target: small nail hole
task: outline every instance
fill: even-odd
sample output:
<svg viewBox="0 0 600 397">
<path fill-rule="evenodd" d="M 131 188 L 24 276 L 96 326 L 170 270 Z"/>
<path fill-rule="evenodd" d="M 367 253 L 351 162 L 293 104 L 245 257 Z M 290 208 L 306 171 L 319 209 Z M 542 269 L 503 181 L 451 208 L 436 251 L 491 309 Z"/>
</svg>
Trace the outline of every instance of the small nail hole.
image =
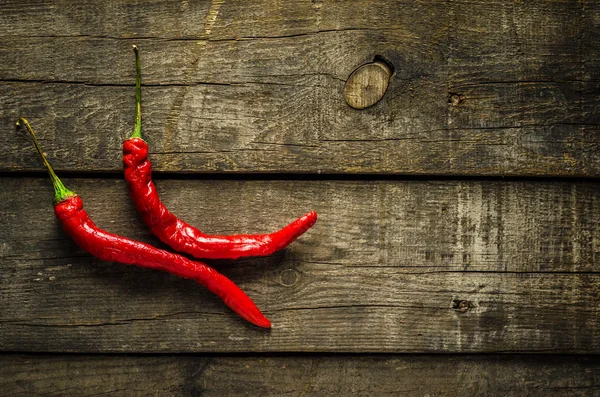
<svg viewBox="0 0 600 397">
<path fill-rule="evenodd" d="M 463 313 L 464 313 L 470 310 L 473 306 L 471 302 L 466 300 L 453 300 L 453 304 L 452 308 L 457 311 Z"/>
<path fill-rule="evenodd" d="M 448 103 L 454 106 L 456 106 L 460 104 L 464 101 L 464 96 L 458 93 L 455 93 L 452 92 L 448 93 Z"/>
</svg>

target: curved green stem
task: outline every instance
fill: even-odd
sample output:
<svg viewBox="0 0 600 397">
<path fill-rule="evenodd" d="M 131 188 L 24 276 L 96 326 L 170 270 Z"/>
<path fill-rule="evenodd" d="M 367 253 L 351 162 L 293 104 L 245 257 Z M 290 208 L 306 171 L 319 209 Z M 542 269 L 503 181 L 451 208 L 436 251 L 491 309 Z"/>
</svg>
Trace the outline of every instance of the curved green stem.
<svg viewBox="0 0 600 397">
<path fill-rule="evenodd" d="M 53 184 L 55 192 L 55 203 L 58 203 L 68 198 L 76 195 L 75 193 L 66 188 L 62 182 L 55 173 L 42 150 L 40 145 L 34 132 L 30 125 L 26 119 L 21 116 L 17 122 L 16 121 L 17 126 L 24 125 L 30 134 L 32 138 L 36 148 L 42 159 L 46 167 Z"/>
<path fill-rule="evenodd" d="M 136 111 L 134 128 L 130 139 L 134 138 L 138 138 L 142 139 L 141 118 L 141 71 L 139 51 L 137 46 L 133 45 L 133 49 L 135 54 L 136 64 Z"/>
</svg>

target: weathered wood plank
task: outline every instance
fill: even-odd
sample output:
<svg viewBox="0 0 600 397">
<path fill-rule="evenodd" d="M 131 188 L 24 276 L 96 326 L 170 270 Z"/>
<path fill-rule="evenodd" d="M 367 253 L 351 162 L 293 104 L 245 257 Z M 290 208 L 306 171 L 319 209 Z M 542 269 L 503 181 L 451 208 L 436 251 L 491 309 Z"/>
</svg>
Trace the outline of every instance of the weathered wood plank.
<svg viewBox="0 0 600 397">
<path fill-rule="evenodd" d="M 134 72 L 130 46 L 134 42 L 141 47 L 143 56 L 145 126 L 155 168 L 162 171 L 211 172 L 281 172 L 600 176 L 600 114 L 597 93 L 600 88 L 600 5 L 593 1 L 536 1 L 525 4 L 500 1 L 404 2 L 390 1 L 368 2 L 291 2 L 283 6 L 268 2 L 220 3 L 178 3 L 154 1 L 140 9 L 129 2 L 78 2 L 77 6 L 56 6 L 44 3 L 25 8 L 21 2 L 5 2 L 0 7 L 5 18 L 0 21 L 0 129 L 10 131 L 17 115 L 28 115 L 47 139 L 46 147 L 60 169 L 117 172 L 120 168 L 119 147 L 132 125 Z M 381 103 L 361 111 L 350 108 L 343 99 L 344 82 L 355 68 L 382 54 L 397 70 Z M 37 162 L 24 154 L 23 143 L 10 134 L 0 134 L 0 171 L 39 169 Z"/>
<path fill-rule="evenodd" d="M 313 207 L 321 216 L 316 226 L 288 249 L 268 258 L 213 264 L 243 287 L 275 324 L 271 332 L 254 329 L 229 311 L 219 300 L 194 283 L 157 272 L 97 261 L 81 251 L 61 232 L 51 210 L 49 182 L 41 178 L 2 178 L 0 233 L 0 291 L 3 310 L 0 314 L 0 348 L 5 351 L 103 352 L 262 351 L 385 352 L 481 352 L 502 351 L 599 353 L 600 347 L 598 287 L 600 280 L 600 186 L 594 183 L 465 181 L 313 181 L 159 180 L 158 187 L 167 206 L 193 224 L 213 233 L 258 232 L 272 230 Z M 132 208 L 121 180 L 70 179 L 68 185 L 81 194 L 94 221 L 110 231 L 155 243 Z"/>
<path fill-rule="evenodd" d="M 86 395 L 105 394 L 131 396 L 197 395 L 208 396 L 295 396 L 299 395 L 324 396 L 336 395 L 347 396 L 473 396 L 590 396 L 600 393 L 600 360 L 596 357 L 568 356 L 440 356 L 423 355 L 413 356 L 275 356 L 130 356 L 8 355 L 0 355 L 0 386 L 5 394 L 10 396 L 55 395 Z"/>
</svg>

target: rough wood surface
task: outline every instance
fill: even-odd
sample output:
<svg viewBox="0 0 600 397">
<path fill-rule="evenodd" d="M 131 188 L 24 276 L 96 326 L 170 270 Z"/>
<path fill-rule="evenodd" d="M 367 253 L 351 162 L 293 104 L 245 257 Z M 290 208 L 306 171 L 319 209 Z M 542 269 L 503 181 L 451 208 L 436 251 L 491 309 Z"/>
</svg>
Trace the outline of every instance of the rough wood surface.
<svg viewBox="0 0 600 397">
<path fill-rule="evenodd" d="M 138 356 L 0 355 L 0 386 L 5 396 L 69 396 L 106 394 L 129 396 L 163 396 L 167 395 L 208 396 L 416 396 L 512 396 L 516 397 L 539 396 L 591 396 L 600 393 L 600 361 L 597 357 L 499 356 L 433 356 L 429 355 L 409 356 L 248 356 Z"/>
<path fill-rule="evenodd" d="M 581 182 L 413 181 L 308 181 L 158 180 L 158 188 L 168 207 L 188 221 L 211 233 L 262 232 L 274 229 L 313 207 L 321 216 L 316 226 L 288 249 L 268 258 L 213 264 L 241 285 L 275 324 L 271 332 L 255 329 L 229 311 L 219 300 L 194 283 L 159 272 L 101 262 L 81 252 L 61 231 L 51 209 L 51 187 L 46 178 L 2 178 L 0 233 L 0 349 L 7 351 L 98 352 L 185 352 L 198 351 L 241 352 L 317 351 L 324 352 L 553 352 L 600 353 L 599 293 L 600 273 L 600 185 Z M 113 232 L 155 243 L 131 206 L 122 179 L 69 179 L 66 185 L 80 193 L 96 224 Z"/>
<path fill-rule="evenodd" d="M 148 1 L 141 7 L 128 1 L 83 1 L 61 7 L 49 2 L 4 1 L 0 6 L 0 130 L 11 132 L 17 115 L 27 115 L 44 138 L 46 148 L 59 170 L 120 171 L 120 142 L 128 135 L 133 119 L 134 75 L 131 43 L 140 46 L 143 58 L 145 127 L 156 170 L 179 172 L 232 172 L 381 173 L 465 175 L 537 175 L 600 176 L 600 100 L 600 4 L 596 1 L 539 0 L 526 2 L 486 1 L 435 2 L 423 1 L 302 1 L 194 2 Z M 384 99 L 365 111 L 349 108 L 343 97 L 344 83 L 351 72 L 380 54 L 390 61 L 396 70 Z M 40 169 L 27 145 L 9 133 L 0 134 L 0 171 Z"/>
<path fill-rule="evenodd" d="M 157 181 L 164 200 L 173 211 L 204 230 L 217 233 L 267 232 L 314 208 L 321 214 L 317 226 L 286 250 L 268 258 L 209 263 L 241 285 L 275 323 L 270 333 L 250 326 L 197 284 L 162 273 L 97 261 L 77 248 L 62 232 L 51 210 L 52 191 L 46 177 L 16 172 L 42 169 L 26 135 L 14 132 L 13 124 L 19 115 L 29 117 L 56 169 L 81 177 L 65 181 L 82 196 L 93 219 L 104 229 L 162 246 L 145 228 L 128 199 L 121 177 L 121 142 L 131 131 L 134 108 L 133 43 L 142 50 L 144 127 L 155 169 L 178 179 L 181 173 L 301 173 L 600 177 L 600 3 L 594 0 L 458 1 L 196 1 L 148 0 L 142 5 L 125 0 L 46 2 L 8 0 L 0 3 L 0 169 L 0 349 L 0 394 L 245 395 L 476 395 L 507 396 L 600 395 L 597 357 L 438 355 L 218 355 L 192 356 L 16 354 L 20 352 L 92 353 L 291 352 L 475 353 L 486 352 L 600 353 L 600 185 L 585 181 L 404 180 L 345 180 L 248 180 L 174 179 Z M 381 56 L 395 69 L 383 99 L 365 110 L 352 109 L 344 100 L 344 86 L 351 72 Z M 107 172 L 105 179 L 89 179 L 93 172 Z"/>
</svg>

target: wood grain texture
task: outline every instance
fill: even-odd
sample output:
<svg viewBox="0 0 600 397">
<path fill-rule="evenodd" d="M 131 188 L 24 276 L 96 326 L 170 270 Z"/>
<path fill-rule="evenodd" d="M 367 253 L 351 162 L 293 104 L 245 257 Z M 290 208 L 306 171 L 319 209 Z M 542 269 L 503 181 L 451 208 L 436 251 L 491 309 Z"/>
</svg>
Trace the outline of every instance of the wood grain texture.
<svg viewBox="0 0 600 397">
<path fill-rule="evenodd" d="M 89 395 L 104 394 L 130 396 L 162 396 L 166 395 L 207 396 L 332 396 L 458 396 L 462 397 L 481 396 L 523 397 L 532 396 L 591 396 L 600 393 L 600 361 L 597 357 L 499 356 L 433 356 L 429 355 L 403 356 L 253 356 L 162 356 L 8 355 L 0 355 L 0 387 L 7 396 L 30 396 Z"/>
<path fill-rule="evenodd" d="M 102 262 L 83 253 L 62 233 L 51 209 L 51 187 L 46 178 L 2 178 L 0 233 L 0 348 L 5 351 L 57 352 L 420 352 L 538 352 L 599 353 L 600 347 L 598 286 L 600 281 L 600 185 L 582 182 L 414 181 L 325 181 L 158 180 L 158 187 L 166 206 L 192 224 L 212 233 L 261 232 L 272 230 L 313 207 L 321 216 L 314 228 L 284 251 L 267 258 L 228 262 L 210 262 L 244 288 L 275 324 L 269 333 L 251 327 L 197 284 L 159 272 Z M 67 179 L 67 186 L 80 193 L 93 220 L 109 231 L 160 245 L 144 228 L 129 200 L 122 180 Z"/>
<path fill-rule="evenodd" d="M 600 37 L 600 3 L 593 1 L 542 0 L 529 2 L 481 1 L 441 2 L 366 1 L 224 2 L 191 2 L 149 1 L 141 8 L 129 1 L 85 1 L 69 4 L 2 2 L 0 9 L 0 130 L 12 131 L 15 117 L 26 115 L 44 138 L 46 149 L 59 170 L 119 172 L 120 168 L 120 143 L 132 127 L 134 104 L 132 43 L 142 48 L 144 124 L 156 170 L 177 172 L 239 172 L 370 173 L 461 175 L 525 175 L 600 176 Z M 384 99 L 372 107 L 361 111 L 348 107 L 343 98 L 344 81 L 356 67 L 373 60 L 377 54 L 391 61 L 396 70 Z M 9 133 L 0 135 L 0 171 L 40 169 L 25 143 Z"/>
</svg>

